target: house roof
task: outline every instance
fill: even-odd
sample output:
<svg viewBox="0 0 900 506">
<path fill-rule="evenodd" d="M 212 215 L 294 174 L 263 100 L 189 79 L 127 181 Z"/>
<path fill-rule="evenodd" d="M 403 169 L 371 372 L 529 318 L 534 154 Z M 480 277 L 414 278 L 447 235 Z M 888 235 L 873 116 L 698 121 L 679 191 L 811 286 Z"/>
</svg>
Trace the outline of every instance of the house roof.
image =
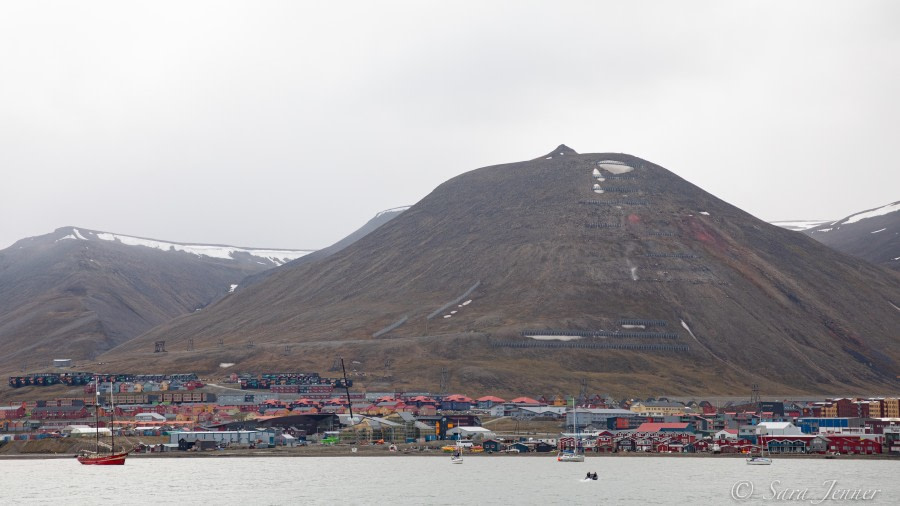
<svg viewBox="0 0 900 506">
<path fill-rule="evenodd" d="M 444 397 L 443 401 L 458 402 L 466 402 L 470 403 L 474 401 L 465 395 L 459 394 L 455 394 Z"/>
<path fill-rule="evenodd" d="M 689 426 L 689 423 L 655 423 L 647 422 L 641 424 L 634 432 L 658 432 L 662 430 L 687 430 Z"/>
<path fill-rule="evenodd" d="M 549 406 L 522 406 L 517 409 L 521 411 L 532 412 L 538 414 L 550 412 L 559 415 L 565 414 L 567 410 L 565 407 Z"/>
<path fill-rule="evenodd" d="M 508 402 L 515 404 L 541 404 L 540 402 L 534 399 L 526 397 L 522 396 L 524 397 L 519 397 L 514 399 Z"/>
<path fill-rule="evenodd" d="M 663 401 L 648 401 L 650 402 L 636 403 L 646 407 L 661 407 L 682 408 L 686 407 L 683 404 L 675 402 Z"/>
</svg>

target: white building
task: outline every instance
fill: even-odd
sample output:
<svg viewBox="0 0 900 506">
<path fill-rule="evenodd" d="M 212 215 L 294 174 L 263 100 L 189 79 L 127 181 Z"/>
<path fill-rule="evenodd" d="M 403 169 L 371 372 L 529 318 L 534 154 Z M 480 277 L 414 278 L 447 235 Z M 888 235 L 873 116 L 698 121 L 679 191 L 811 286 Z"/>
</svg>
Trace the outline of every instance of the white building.
<svg viewBox="0 0 900 506">
<path fill-rule="evenodd" d="M 165 423 L 166 417 L 158 413 L 152 412 L 146 412 L 135 415 L 135 422 L 144 422 Z"/>
<path fill-rule="evenodd" d="M 111 430 L 105 427 L 97 428 L 86 425 L 69 425 L 61 429 L 63 433 L 71 437 L 95 437 L 99 431 L 99 436 L 106 437 L 111 436 Z"/>
<path fill-rule="evenodd" d="M 483 427 L 467 426 L 459 426 L 448 430 L 447 434 L 452 436 L 458 434 L 464 439 L 470 439 L 476 435 L 480 435 L 485 439 L 491 439 L 495 437 L 495 433 Z"/>
<path fill-rule="evenodd" d="M 758 435 L 781 436 L 800 436 L 804 435 L 801 429 L 790 422 L 761 422 L 755 426 L 755 434 Z"/>
</svg>

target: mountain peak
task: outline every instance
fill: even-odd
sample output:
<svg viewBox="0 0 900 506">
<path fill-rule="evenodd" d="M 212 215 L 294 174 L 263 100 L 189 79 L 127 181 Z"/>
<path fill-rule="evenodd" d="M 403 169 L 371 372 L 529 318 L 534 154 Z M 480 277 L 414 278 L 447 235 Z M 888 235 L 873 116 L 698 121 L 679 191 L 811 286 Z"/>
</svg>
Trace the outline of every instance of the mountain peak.
<svg viewBox="0 0 900 506">
<path fill-rule="evenodd" d="M 564 144 L 560 144 L 560 145 L 551 151 L 546 154 L 536 159 L 551 159 L 554 157 L 569 155 L 577 155 L 578 153 L 574 150 Z"/>
</svg>

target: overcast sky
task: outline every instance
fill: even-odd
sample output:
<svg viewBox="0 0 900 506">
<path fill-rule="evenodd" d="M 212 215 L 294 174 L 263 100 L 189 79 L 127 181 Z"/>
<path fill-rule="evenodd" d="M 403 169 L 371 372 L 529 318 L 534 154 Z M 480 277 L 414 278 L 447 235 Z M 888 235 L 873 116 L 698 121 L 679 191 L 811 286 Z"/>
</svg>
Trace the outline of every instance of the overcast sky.
<svg viewBox="0 0 900 506">
<path fill-rule="evenodd" d="M 0 247 L 67 225 L 160 239 L 245 246 L 318 249 L 343 237 L 383 209 L 415 203 L 448 178 L 482 166 L 535 158 L 563 142 L 579 152 L 627 152 L 653 161 L 764 220 L 833 219 L 900 199 L 900 1 L 658 1 L 247 2 L 3 1 L 0 11 Z"/>
</svg>

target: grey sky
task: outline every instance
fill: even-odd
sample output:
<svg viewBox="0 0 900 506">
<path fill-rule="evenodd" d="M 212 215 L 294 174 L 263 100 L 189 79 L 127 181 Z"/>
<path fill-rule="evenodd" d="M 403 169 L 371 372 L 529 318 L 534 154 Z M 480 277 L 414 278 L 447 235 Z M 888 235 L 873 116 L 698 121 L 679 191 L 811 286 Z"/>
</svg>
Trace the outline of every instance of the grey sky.
<svg viewBox="0 0 900 506">
<path fill-rule="evenodd" d="M 447 178 L 481 166 L 534 158 L 563 142 L 580 152 L 623 151 L 651 160 L 762 219 L 830 219 L 900 199 L 900 29 L 900 2 L 853 1 L 469 2 L 46 2 L 21 0 L 0 2 L 0 247 L 68 225 L 168 240 L 286 248 L 320 248 L 342 238 L 380 210 L 416 202 Z"/>
</svg>

